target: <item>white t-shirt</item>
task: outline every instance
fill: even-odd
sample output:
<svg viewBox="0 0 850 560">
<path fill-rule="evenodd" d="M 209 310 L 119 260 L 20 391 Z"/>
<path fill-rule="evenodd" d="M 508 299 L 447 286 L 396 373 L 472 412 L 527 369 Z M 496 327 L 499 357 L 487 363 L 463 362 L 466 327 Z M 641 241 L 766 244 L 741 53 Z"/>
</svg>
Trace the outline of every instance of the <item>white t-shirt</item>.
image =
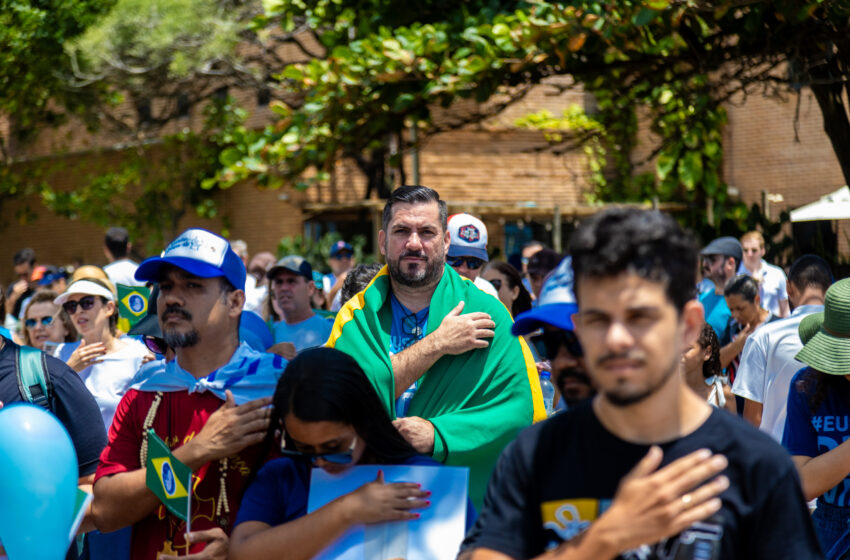
<svg viewBox="0 0 850 560">
<path fill-rule="evenodd" d="M 268 285 L 263 285 L 258 287 L 256 284 L 256 279 L 251 275 L 247 275 L 246 278 L 245 290 L 246 298 L 243 308 L 245 310 L 254 312 L 262 316 L 263 308 L 268 292 Z"/>
<path fill-rule="evenodd" d="M 738 274 L 746 274 L 755 278 L 759 283 L 761 306 L 778 317 L 781 315 L 779 306 L 780 302 L 788 299 L 787 290 L 787 279 L 783 270 L 776 266 L 769 264 L 762 259 L 760 272 L 755 275 L 746 268 L 742 260 L 738 270 Z"/>
<path fill-rule="evenodd" d="M 761 326 L 750 335 L 744 346 L 732 391 L 735 394 L 764 405 L 760 428 L 781 443 L 785 423 L 787 400 L 792 376 L 805 365 L 793 358 L 802 347 L 798 331 L 799 324 L 805 316 L 823 310 L 823 305 L 807 305 L 796 308 L 790 316 Z"/>
<path fill-rule="evenodd" d="M 129 386 L 131 381 L 142 364 L 143 357 L 150 353 L 144 344 L 136 338 L 123 335 L 119 340 L 124 343 L 123 347 L 115 352 L 107 354 L 101 357 L 99 362 L 92 365 L 79 372 L 80 377 L 89 391 L 94 397 L 100 409 L 105 427 L 108 431 L 118 404 Z M 79 346 L 80 342 L 62 344 L 57 348 L 56 356 L 67 363 L 71 355 Z"/>
<path fill-rule="evenodd" d="M 479 275 L 474 281 L 475 285 L 482 290 L 498 299 L 498 292 L 492 284 L 488 281 Z"/>
<path fill-rule="evenodd" d="M 330 336 L 333 325 L 331 321 L 316 314 L 298 323 L 292 324 L 288 324 L 282 320 L 274 324 L 273 329 L 274 339 L 275 343 L 284 342 L 289 342 L 293 343 L 297 352 L 310 348 L 324 345 Z"/>
<path fill-rule="evenodd" d="M 128 286 L 144 286 L 145 282 L 137 281 L 134 276 L 139 265 L 130 259 L 122 259 L 113 262 L 103 267 L 103 268 L 113 285 L 121 284 Z"/>
</svg>

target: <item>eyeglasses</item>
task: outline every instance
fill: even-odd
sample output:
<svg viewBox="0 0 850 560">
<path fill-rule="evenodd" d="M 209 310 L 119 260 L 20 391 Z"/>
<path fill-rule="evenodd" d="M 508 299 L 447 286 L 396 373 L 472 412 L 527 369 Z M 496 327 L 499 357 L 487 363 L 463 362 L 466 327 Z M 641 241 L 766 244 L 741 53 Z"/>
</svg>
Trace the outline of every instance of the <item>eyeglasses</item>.
<svg viewBox="0 0 850 560">
<path fill-rule="evenodd" d="M 501 289 L 502 285 L 502 280 L 500 279 L 493 279 L 488 281 L 490 282 L 490 283 L 497 291 Z"/>
<path fill-rule="evenodd" d="M 161 355 L 165 355 L 169 347 L 166 343 L 163 338 L 147 335 L 143 335 L 143 341 L 145 345 L 152 353 Z"/>
<path fill-rule="evenodd" d="M 63 308 L 69 315 L 73 315 L 77 310 L 78 304 L 83 310 L 87 311 L 91 309 L 94 305 L 97 296 L 89 295 L 84 297 L 77 301 L 68 301 L 63 304 Z"/>
<path fill-rule="evenodd" d="M 353 453 L 358 438 L 355 435 L 348 450 L 344 452 L 336 453 L 321 453 L 317 454 L 301 452 L 284 448 L 284 440 L 280 450 L 282 455 L 298 460 L 311 462 L 310 463 L 315 466 L 320 459 L 326 462 L 338 465 L 347 465 L 353 463 Z"/>
<path fill-rule="evenodd" d="M 447 263 L 452 267 L 459 267 L 465 262 L 467 268 L 471 270 L 475 270 L 479 268 L 483 265 L 484 261 L 480 259 L 473 257 L 447 257 Z"/>
<path fill-rule="evenodd" d="M 554 359 L 557 355 L 560 348 L 564 346 L 573 357 L 583 357 L 583 350 L 575 334 L 570 331 L 556 330 L 551 331 L 546 331 L 531 338 L 532 342 L 540 355 L 550 360 Z"/>
<path fill-rule="evenodd" d="M 52 323 L 55 318 L 55 314 L 54 316 L 46 316 L 38 318 L 29 318 L 25 320 L 25 326 L 29 328 L 33 328 L 40 324 L 45 327 L 49 327 Z"/>
</svg>

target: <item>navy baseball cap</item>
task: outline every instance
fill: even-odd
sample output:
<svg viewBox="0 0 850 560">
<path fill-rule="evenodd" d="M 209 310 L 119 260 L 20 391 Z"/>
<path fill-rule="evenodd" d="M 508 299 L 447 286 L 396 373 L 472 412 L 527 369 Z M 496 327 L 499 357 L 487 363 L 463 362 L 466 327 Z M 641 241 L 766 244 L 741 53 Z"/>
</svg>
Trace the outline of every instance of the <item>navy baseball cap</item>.
<svg viewBox="0 0 850 560">
<path fill-rule="evenodd" d="M 168 245 L 159 257 L 152 257 L 142 262 L 134 274 L 137 281 L 156 282 L 160 280 L 160 271 L 164 265 L 173 265 L 195 276 L 203 278 L 225 277 L 236 289 L 245 290 L 246 269 L 241 259 L 233 250 L 228 240 L 204 229 L 194 228 L 185 231 Z"/>
<path fill-rule="evenodd" d="M 294 274 L 305 277 L 309 281 L 313 281 L 313 275 L 312 268 L 309 262 L 301 256 L 295 255 L 289 255 L 280 259 L 267 273 L 267 278 L 273 279 L 279 270 L 286 270 Z"/>
<path fill-rule="evenodd" d="M 341 252 L 347 252 L 353 255 L 353 247 L 348 243 L 341 240 L 334 243 L 331 248 L 330 253 L 330 258 L 337 258 Z"/>
<path fill-rule="evenodd" d="M 546 279 L 541 290 L 538 305 L 530 310 L 518 315 L 510 331 L 516 336 L 527 334 L 541 328 L 544 324 L 552 326 L 562 330 L 572 331 L 574 329 L 571 316 L 579 310 L 574 294 L 574 279 L 570 256 L 566 256 L 560 263 L 549 275 Z"/>
</svg>

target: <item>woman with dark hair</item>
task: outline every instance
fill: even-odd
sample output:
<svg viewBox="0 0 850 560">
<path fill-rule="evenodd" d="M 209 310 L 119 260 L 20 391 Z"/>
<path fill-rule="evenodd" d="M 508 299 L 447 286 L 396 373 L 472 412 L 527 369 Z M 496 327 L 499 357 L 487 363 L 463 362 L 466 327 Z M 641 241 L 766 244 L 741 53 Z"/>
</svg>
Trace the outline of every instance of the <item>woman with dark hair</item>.
<svg viewBox="0 0 850 560">
<path fill-rule="evenodd" d="M 497 291 L 499 298 L 515 319 L 519 314 L 531 309 L 532 303 L 531 296 L 522 283 L 522 278 L 518 271 L 511 265 L 502 261 L 493 260 L 487 264 L 481 274 L 484 279 L 490 282 Z"/>
<path fill-rule="evenodd" d="M 734 396 L 722 373 L 719 354 L 719 341 L 711 325 L 705 322 L 698 338 L 684 353 L 682 358 L 684 378 L 689 387 L 713 406 L 724 409 L 736 414 L 736 406 Z"/>
<path fill-rule="evenodd" d="M 307 510 L 311 465 L 336 474 L 355 464 L 396 464 L 438 466 L 433 460 L 420 456 L 393 426 L 370 383 L 357 362 L 347 354 L 331 348 L 314 348 L 301 353 L 287 365 L 275 391 L 269 428 L 260 457 L 264 461 L 280 438 L 283 457 L 268 461 L 249 484 L 243 497 L 230 545 L 230 558 L 235 560 L 276 557 L 286 550 L 286 557 L 291 560 L 312 558 L 354 525 L 416 519 L 420 515 L 413 510 L 427 507 L 429 493 L 414 483 L 385 483 L 380 473 L 377 479 L 309 514 Z"/>
<path fill-rule="evenodd" d="M 31 299 L 25 309 L 23 320 L 23 337 L 25 344 L 50 353 L 45 347 L 46 343 L 57 345 L 62 343 L 73 342 L 77 339 L 77 331 L 67 313 L 58 305 L 53 302 L 59 295 L 52 291 L 42 291 L 35 294 Z"/>
<path fill-rule="evenodd" d="M 801 341 L 806 335 L 811 337 L 794 357 L 806 366 L 795 374 L 791 384 L 787 402 L 787 412 L 782 443 L 791 455 L 798 470 L 806 500 L 817 499 L 817 506 L 811 517 L 826 558 L 844 558 L 850 547 L 850 415 L 850 279 L 844 279 L 833 284 L 826 292 L 822 326 L 816 330 L 816 316 L 811 319 L 815 324 L 800 325 Z"/>
<path fill-rule="evenodd" d="M 758 282 L 747 274 L 741 274 L 730 279 L 724 288 L 725 300 L 734 321 L 729 330 L 733 341 L 721 349 L 720 356 L 721 366 L 729 369 L 728 373 L 730 381 L 734 381 L 735 374 L 742 350 L 748 337 L 760 326 L 778 318 L 765 309 L 761 307 Z"/>
</svg>

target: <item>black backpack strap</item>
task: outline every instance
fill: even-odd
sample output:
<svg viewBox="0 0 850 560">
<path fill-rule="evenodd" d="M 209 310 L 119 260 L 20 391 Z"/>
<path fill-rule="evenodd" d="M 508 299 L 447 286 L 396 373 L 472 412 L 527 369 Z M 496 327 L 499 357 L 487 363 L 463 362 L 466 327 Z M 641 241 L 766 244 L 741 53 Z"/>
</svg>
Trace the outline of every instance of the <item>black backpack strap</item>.
<svg viewBox="0 0 850 560">
<path fill-rule="evenodd" d="M 25 401 L 39 406 L 47 410 L 51 409 L 50 402 L 49 377 L 44 353 L 35 348 L 19 345 L 16 349 L 16 363 L 18 387 L 21 395 Z"/>
</svg>

